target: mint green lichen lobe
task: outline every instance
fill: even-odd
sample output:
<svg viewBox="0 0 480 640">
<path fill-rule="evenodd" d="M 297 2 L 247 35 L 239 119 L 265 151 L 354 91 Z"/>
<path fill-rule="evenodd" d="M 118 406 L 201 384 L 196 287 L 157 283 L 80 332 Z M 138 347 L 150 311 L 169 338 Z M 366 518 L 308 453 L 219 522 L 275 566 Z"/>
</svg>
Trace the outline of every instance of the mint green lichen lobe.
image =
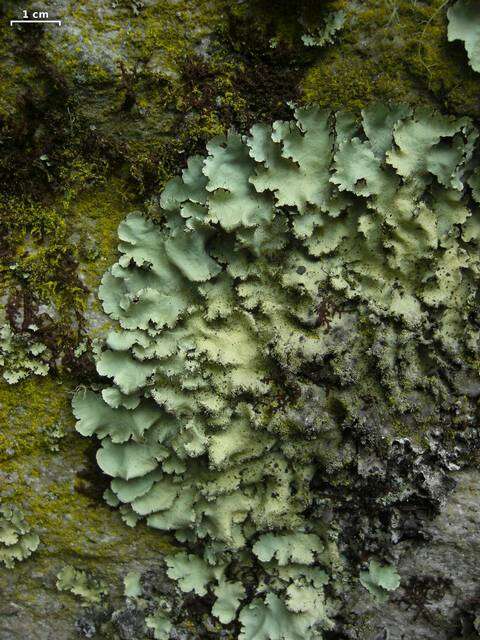
<svg viewBox="0 0 480 640">
<path fill-rule="evenodd" d="M 480 9 L 477 3 L 472 0 L 458 0 L 455 4 L 450 7 L 448 11 L 448 18 L 449 22 L 448 31 L 448 37 L 450 41 L 459 40 L 463 41 L 466 49 L 471 67 L 477 72 L 480 72 Z"/>
<path fill-rule="evenodd" d="M 19 509 L 6 505 L 0 504 L 0 560 L 6 567 L 12 569 L 16 561 L 21 561 L 29 557 L 37 548 L 40 542 L 39 536 L 34 532 L 31 529 L 23 519 L 23 515 Z"/>
</svg>

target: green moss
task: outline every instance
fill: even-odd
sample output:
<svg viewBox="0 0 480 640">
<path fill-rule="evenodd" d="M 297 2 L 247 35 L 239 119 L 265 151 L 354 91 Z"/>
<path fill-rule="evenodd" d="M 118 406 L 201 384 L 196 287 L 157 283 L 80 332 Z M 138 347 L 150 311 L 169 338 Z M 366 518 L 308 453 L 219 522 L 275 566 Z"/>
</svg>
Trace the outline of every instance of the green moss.
<svg viewBox="0 0 480 640">
<path fill-rule="evenodd" d="M 318 58 L 306 74 L 303 84 L 303 98 L 305 102 L 318 102 L 321 106 L 348 109 L 364 109 L 372 100 L 391 101 L 440 107 L 454 113 L 471 115 L 476 117 L 480 116 L 480 106 L 478 100 L 478 79 L 469 67 L 461 47 L 447 42 L 446 6 L 442 0 L 435 0 L 430 3 L 413 3 L 408 0 L 368 0 L 348 9 L 346 24 L 339 37 L 339 43 L 334 47 L 319 53 Z"/>
<path fill-rule="evenodd" d="M 33 377 L 12 386 L 0 381 L 0 460 L 3 477 L 0 492 L 0 499 L 17 506 L 25 512 L 25 518 L 35 532 L 40 534 L 42 542 L 35 557 L 40 564 L 49 557 L 79 555 L 93 568 L 97 558 L 113 558 L 128 552 L 132 539 L 139 536 L 123 524 L 119 517 L 101 501 L 102 481 L 99 475 L 89 472 L 92 465 L 92 450 L 75 436 L 70 408 L 72 382 Z M 173 549 L 166 539 L 142 526 L 142 544 L 164 554 Z M 51 452 L 51 434 L 61 424 L 66 436 L 59 442 L 59 452 Z M 109 535 L 98 534 L 103 531 L 109 531 Z"/>
<path fill-rule="evenodd" d="M 68 385 L 63 382 L 57 382 L 47 378 L 34 377 L 23 381 L 14 386 L 9 385 L 4 381 L 0 381 L 0 423 L 2 427 L 0 434 L 0 460 L 4 463 L 9 460 L 26 457 L 37 451 L 43 451 L 49 443 L 48 435 L 58 421 L 69 420 L 71 424 L 69 404 Z"/>
<path fill-rule="evenodd" d="M 317 103 L 324 107 L 331 105 L 337 109 L 341 109 L 345 105 L 354 110 L 364 108 L 375 96 L 377 91 L 375 86 L 370 79 L 375 75 L 374 62 L 357 59 L 345 63 L 341 56 L 334 51 L 326 53 L 321 65 L 314 66 L 307 75 L 304 85 L 304 97 L 306 102 Z"/>
<path fill-rule="evenodd" d="M 126 180 L 116 176 L 111 176 L 103 185 L 86 190 L 77 196 L 72 204 L 70 215 L 72 226 L 79 235 L 82 252 L 82 271 L 85 275 L 86 283 L 90 290 L 95 290 L 98 286 L 106 265 L 110 264 L 116 255 L 118 242 L 117 229 L 119 224 L 126 214 L 135 204 L 135 197 L 131 187 Z"/>
<path fill-rule="evenodd" d="M 74 241 L 74 229 L 69 225 L 66 208 L 59 203 L 45 204 L 33 201 L 29 197 L 5 196 L 0 203 L 0 233 L 5 239 L 2 248 L 4 259 L 0 265 L 0 292 L 6 297 L 6 304 L 1 316 L 7 316 L 12 330 L 23 335 L 24 342 L 38 342 L 47 345 L 52 355 L 52 365 L 61 363 L 67 355 L 71 359 L 71 353 L 81 339 L 83 331 L 82 315 L 86 307 L 87 298 L 85 289 L 76 272 L 78 261 L 80 257 L 78 246 Z"/>
</svg>

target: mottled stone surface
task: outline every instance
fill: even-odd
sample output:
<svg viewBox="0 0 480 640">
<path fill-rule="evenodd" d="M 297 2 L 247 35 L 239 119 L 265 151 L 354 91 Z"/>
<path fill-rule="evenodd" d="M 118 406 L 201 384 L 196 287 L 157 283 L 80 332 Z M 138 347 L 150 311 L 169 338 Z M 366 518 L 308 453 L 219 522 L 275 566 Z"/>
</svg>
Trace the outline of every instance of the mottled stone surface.
<svg viewBox="0 0 480 640">
<path fill-rule="evenodd" d="M 358 616 L 362 623 L 356 630 L 352 629 L 347 637 L 372 640 L 387 638 L 391 640 L 404 640 L 411 637 L 420 640 L 451 640 L 458 637 L 478 637 L 467 633 L 474 630 L 473 624 L 479 612 L 479 601 L 480 585 L 478 575 L 478 561 L 480 550 L 480 513 L 478 507 L 480 484 L 480 473 L 475 469 L 454 474 L 457 485 L 441 513 L 424 527 L 424 539 L 402 542 L 396 546 L 397 566 L 402 579 L 401 586 L 387 603 L 373 607 L 360 589 L 355 593 L 355 604 L 350 608 L 353 619 Z"/>
</svg>

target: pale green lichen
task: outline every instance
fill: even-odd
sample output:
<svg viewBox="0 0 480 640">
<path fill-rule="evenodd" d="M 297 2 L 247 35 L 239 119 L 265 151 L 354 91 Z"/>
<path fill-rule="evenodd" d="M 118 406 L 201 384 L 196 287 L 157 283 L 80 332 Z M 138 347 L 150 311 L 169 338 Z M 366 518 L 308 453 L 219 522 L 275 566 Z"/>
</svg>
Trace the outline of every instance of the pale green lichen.
<svg viewBox="0 0 480 640">
<path fill-rule="evenodd" d="M 172 625 L 169 620 L 163 613 L 159 612 L 152 616 L 148 616 L 146 619 L 146 624 L 147 628 L 152 629 L 155 640 L 168 640 L 170 637 L 170 632 Z"/>
<path fill-rule="evenodd" d="M 13 568 L 15 562 L 23 560 L 27 558 L 37 549 L 40 542 L 39 536 L 31 530 L 30 526 L 26 523 L 20 510 L 14 507 L 0 504 L 0 561 L 8 568 Z"/>
<path fill-rule="evenodd" d="M 126 597 L 135 598 L 141 595 L 141 587 L 140 580 L 141 574 L 138 572 L 129 572 L 124 578 L 124 593 Z"/>
<path fill-rule="evenodd" d="M 471 67 L 477 72 L 480 72 L 480 4 L 475 0 L 458 0 L 448 9 L 448 37 L 449 41 L 460 40 L 464 43 L 468 56 Z"/>
<path fill-rule="evenodd" d="M 35 325 L 29 326 L 29 333 L 19 334 L 13 331 L 8 321 L 4 320 L 4 324 L 0 324 L 0 370 L 5 380 L 10 384 L 14 384 L 32 374 L 45 376 L 49 373 L 52 354 L 46 345 L 35 339 Z"/>
<path fill-rule="evenodd" d="M 386 601 L 389 596 L 389 592 L 393 591 L 399 587 L 400 583 L 400 578 L 394 566 L 388 565 L 382 565 L 375 559 L 370 560 L 368 571 L 360 572 L 360 583 L 370 592 L 377 602 L 381 603 Z"/>
<path fill-rule="evenodd" d="M 243 629 L 239 637 L 242 640 L 302 640 L 307 637 L 312 637 L 309 632 L 312 621 L 316 619 L 315 609 L 312 609 L 313 618 L 304 614 L 298 614 L 292 615 L 291 608 L 287 608 L 281 599 L 271 592 L 266 595 L 264 600 L 256 599 L 242 609 L 240 616 Z"/>
<path fill-rule="evenodd" d="M 213 615 L 223 624 L 227 624 L 231 622 L 235 619 L 237 611 L 246 594 L 245 588 L 241 582 L 230 582 L 226 580 L 221 580 L 213 590 L 216 599 L 212 609 Z"/>
<path fill-rule="evenodd" d="M 468 187 L 478 133 L 469 120 L 375 104 L 364 111 L 360 120 L 347 113 L 334 114 L 314 108 L 296 109 L 294 121 L 254 126 L 249 137 L 232 132 L 209 142 L 207 158 L 192 157 L 182 176 L 168 183 L 158 203 L 162 227 L 135 212 L 119 226 L 121 259 L 105 275 L 99 292 L 106 312 L 118 322 L 97 362 L 98 373 L 112 381 L 101 393 L 81 389 L 72 402 L 80 434 L 101 439 L 96 461 L 112 479 L 106 498 L 131 526 L 144 517 L 150 527 L 173 532 L 183 543 L 202 543 L 203 557 L 182 553 L 167 561 L 169 572 L 183 591 L 216 596 L 213 612 L 221 622 L 239 622 L 243 639 L 292 640 L 317 637 L 329 625 L 334 602 L 325 600 L 324 584 L 334 584 L 345 562 L 339 558 L 334 534 L 323 523 L 321 501 L 316 501 L 313 477 L 330 474 L 354 458 L 350 447 L 341 445 L 341 425 L 349 414 L 357 425 L 366 419 L 361 399 L 376 392 L 362 371 L 362 350 L 375 360 L 392 414 L 411 415 L 422 392 L 447 399 L 446 392 L 429 372 L 439 350 L 445 359 L 471 361 L 478 339 L 478 328 L 471 318 L 479 275 L 480 225 Z M 331 382 L 313 383 L 307 369 L 325 367 L 332 366 L 338 396 L 334 398 Z M 242 598 L 245 575 L 254 581 L 251 602 Z"/>
<path fill-rule="evenodd" d="M 328 44 L 333 44 L 336 33 L 341 30 L 345 22 L 346 15 L 345 11 L 341 10 L 339 11 L 330 13 L 326 18 L 323 27 L 318 29 L 316 33 L 308 33 L 302 35 L 302 41 L 305 46 L 322 47 Z"/>
<path fill-rule="evenodd" d="M 89 576 L 87 572 L 77 569 L 73 566 L 67 565 L 61 569 L 57 576 L 56 586 L 59 591 L 69 591 L 73 594 L 80 597 L 83 606 L 87 606 L 91 604 L 99 603 L 108 592 L 108 587 L 101 581 Z"/>
</svg>

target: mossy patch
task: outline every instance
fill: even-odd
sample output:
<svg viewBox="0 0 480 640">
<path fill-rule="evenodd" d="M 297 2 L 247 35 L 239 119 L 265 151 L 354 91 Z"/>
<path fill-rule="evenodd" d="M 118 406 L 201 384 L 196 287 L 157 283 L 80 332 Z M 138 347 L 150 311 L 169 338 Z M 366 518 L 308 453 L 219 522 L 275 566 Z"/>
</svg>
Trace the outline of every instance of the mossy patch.
<svg viewBox="0 0 480 640">
<path fill-rule="evenodd" d="M 48 447 L 49 441 L 49 434 L 58 422 L 69 422 L 71 427 L 68 387 L 66 383 L 45 378 L 33 377 L 19 383 L 13 387 L 4 381 L 0 381 L 0 422 L 2 426 L 0 434 L 0 460 L 4 463 L 9 460 L 26 457 L 37 451 L 45 451 Z"/>
<path fill-rule="evenodd" d="M 439 107 L 453 113 L 478 117 L 480 113 L 480 102 L 478 98 L 478 78 L 470 68 L 460 44 L 449 43 L 447 39 L 446 3 L 436 0 L 429 3 L 414 3 L 407 0 L 367 0 L 358 4 L 351 3 L 347 10 L 347 19 L 336 46 L 318 53 L 318 58 L 306 74 L 303 84 L 303 98 L 305 102 L 316 102 L 325 107 L 358 109 L 366 107 L 372 100 L 403 102 Z"/>
<path fill-rule="evenodd" d="M 38 557 L 79 555 L 83 557 L 115 557 L 124 544 L 128 546 L 133 534 L 121 521 L 118 515 L 101 502 L 101 476 L 94 471 L 94 450 L 76 437 L 69 405 L 73 391 L 71 382 L 32 377 L 13 386 L 0 381 L 0 444 L 1 480 L 0 499 L 22 509 L 29 524 L 41 537 L 43 543 L 38 550 Z M 171 547 L 159 536 L 146 530 L 141 542 L 147 547 L 151 545 L 165 553 Z M 52 448 L 52 434 L 58 433 L 60 427 L 65 435 L 57 440 L 57 446 Z"/>
</svg>

